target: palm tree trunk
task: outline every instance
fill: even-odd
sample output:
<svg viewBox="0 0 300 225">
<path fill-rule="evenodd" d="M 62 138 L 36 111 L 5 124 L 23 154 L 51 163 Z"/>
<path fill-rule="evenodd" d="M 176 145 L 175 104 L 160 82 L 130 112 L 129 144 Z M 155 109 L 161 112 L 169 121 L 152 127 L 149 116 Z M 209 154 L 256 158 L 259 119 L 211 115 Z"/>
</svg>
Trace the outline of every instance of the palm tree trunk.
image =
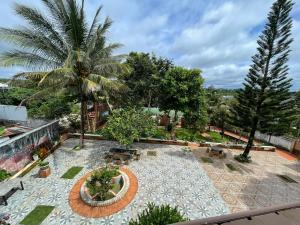
<svg viewBox="0 0 300 225">
<path fill-rule="evenodd" d="M 253 145 L 254 140 L 255 136 L 255 133 L 257 129 L 258 120 L 256 117 L 253 122 L 254 122 L 252 126 L 248 140 L 247 146 L 246 147 L 243 153 L 243 156 L 247 157 L 248 156 Z"/>
<path fill-rule="evenodd" d="M 81 86 L 80 91 L 81 108 L 81 118 L 80 133 L 81 131 L 80 140 L 80 148 L 83 148 L 84 146 L 84 142 L 85 126 L 85 115 L 86 105 L 86 101 L 85 97 L 83 93 L 82 87 Z"/>
<path fill-rule="evenodd" d="M 113 112 L 113 111 L 110 105 L 109 101 L 107 97 L 105 97 L 106 103 L 108 105 L 110 114 L 114 113 Z"/>
</svg>

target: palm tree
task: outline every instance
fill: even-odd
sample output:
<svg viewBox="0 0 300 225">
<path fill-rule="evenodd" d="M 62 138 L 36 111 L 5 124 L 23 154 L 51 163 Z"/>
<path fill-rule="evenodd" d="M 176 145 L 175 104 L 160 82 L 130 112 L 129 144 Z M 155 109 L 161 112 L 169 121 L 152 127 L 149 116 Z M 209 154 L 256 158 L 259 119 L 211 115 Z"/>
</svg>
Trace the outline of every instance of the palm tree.
<svg viewBox="0 0 300 225">
<path fill-rule="evenodd" d="M 107 17 L 102 24 L 99 20 L 101 5 L 97 10 L 89 29 L 84 12 L 84 0 L 79 4 L 74 0 L 41 0 L 47 10 L 48 15 L 43 15 L 39 10 L 18 4 L 14 5 L 16 13 L 28 22 L 28 26 L 15 29 L 4 28 L 0 28 L 0 36 L 2 40 L 12 42 L 18 46 L 18 49 L 3 53 L 0 57 L 2 66 L 25 66 L 33 72 L 25 72 L 14 76 L 12 80 L 29 79 L 37 81 L 42 90 L 35 95 L 52 92 L 62 91 L 72 93 L 77 95 L 81 104 L 81 131 L 80 146 L 83 147 L 83 143 L 85 130 L 85 116 L 87 105 L 88 96 L 92 93 L 108 93 L 114 89 L 120 88 L 121 84 L 117 81 L 111 78 L 125 69 L 121 62 L 123 55 L 115 56 L 112 55 L 113 50 L 119 48 L 120 44 L 115 43 L 107 45 L 105 35 L 113 22 Z"/>
</svg>

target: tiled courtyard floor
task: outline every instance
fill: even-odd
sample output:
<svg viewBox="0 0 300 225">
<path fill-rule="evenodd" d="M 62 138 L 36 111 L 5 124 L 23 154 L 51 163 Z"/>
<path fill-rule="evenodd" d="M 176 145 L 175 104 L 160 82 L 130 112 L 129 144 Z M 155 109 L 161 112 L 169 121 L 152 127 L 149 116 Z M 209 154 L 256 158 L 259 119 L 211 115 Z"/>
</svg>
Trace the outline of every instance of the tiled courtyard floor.
<svg viewBox="0 0 300 225">
<path fill-rule="evenodd" d="M 103 157 L 104 153 L 111 147 L 117 147 L 116 142 L 102 141 L 86 141 L 86 146 L 84 150 L 76 151 L 71 149 L 78 144 L 78 140 L 74 139 L 69 139 L 53 154 L 46 159 L 50 162 L 52 173 L 47 179 L 36 178 L 38 167 L 23 178 L 25 190 L 16 192 L 8 201 L 8 206 L 0 206 L 0 212 L 11 214 L 11 224 L 17 224 L 37 205 L 51 205 L 56 207 L 42 224 L 53 224 L 57 225 L 66 224 L 74 225 L 81 224 L 109 224 L 114 225 L 127 224 L 131 217 L 136 217 L 137 213 L 143 210 L 148 202 L 153 202 L 157 204 L 168 203 L 172 205 L 178 205 L 179 208 L 188 218 L 193 219 L 207 217 L 224 214 L 229 212 L 228 208 L 213 185 L 202 167 L 192 153 L 183 153 L 180 146 L 157 145 L 143 144 L 135 144 L 135 148 L 141 149 L 142 153 L 141 160 L 132 162 L 128 167 L 136 176 L 139 182 L 138 191 L 132 202 L 124 209 L 113 215 L 98 219 L 94 219 L 82 217 L 73 212 L 69 205 L 68 201 L 69 193 L 74 184 L 86 173 L 104 164 Z M 71 166 L 83 166 L 84 168 L 74 179 L 68 180 L 60 178 Z M 157 150 L 157 156 L 147 156 L 147 150 Z"/>
<path fill-rule="evenodd" d="M 195 149 L 194 153 L 220 193 L 232 212 L 242 211 L 251 209 L 255 209 L 263 207 L 300 201 L 300 163 L 296 161 L 292 161 L 280 156 L 275 152 L 262 152 L 252 151 L 251 154 L 253 162 L 249 164 L 243 164 L 239 163 L 233 159 L 233 156 L 242 153 L 238 150 L 227 150 L 227 159 L 221 159 L 213 158 L 213 163 L 211 164 L 202 162 L 201 157 L 207 157 L 206 148 Z M 277 174 L 287 175 L 299 183 L 288 183 L 277 176 Z M 231 163 L 241 171 L 230 171 L 225 164 Z"/>
</svg>

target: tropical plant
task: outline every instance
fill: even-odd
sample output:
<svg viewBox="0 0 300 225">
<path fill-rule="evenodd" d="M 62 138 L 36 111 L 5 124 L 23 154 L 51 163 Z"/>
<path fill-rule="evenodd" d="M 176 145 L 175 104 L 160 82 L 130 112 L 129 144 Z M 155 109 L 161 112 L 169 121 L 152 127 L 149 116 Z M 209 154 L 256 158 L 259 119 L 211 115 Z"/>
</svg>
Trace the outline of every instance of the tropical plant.
<svg viewBox="0 0 300 225">
<path fill-rule="evenodd" d="M 113 114 L 109 116 L 108 120 L 104 129 L 102 133 L 106 137 L 117 141 L 121 144 L 128 148 L 132 145 L 134 141 L 138 141 L 142 137 L 148 137 L 153 135 L 155 130 L 155 123 L 149 114 L 141 109 L 131 108 L 123 109 L 114 110 Z"/>
<path fill-rule="evenodd" d="M 91 25 L 89 29 L 84 10 L 84 0 L 78 5 L 76 0 L 41 0 L 47 11 L 48 15 L 44 15 L 37 9 L 18 4 L 15 5 L 15 12 L 28 22 L 29 26 L 18 29 L 1 28 L 0 33 L 1 39 L 14 43 L 19 49 L 6 52 L 0 56 L 1 66 L 24 66 L 34 71 L 32 72 L 25 72 L 14 76 L 14 81 L 18 81 L 24 78 L 38 82 L 38 86 L 44 87 L 31 98 L 35 97 L 42 93 L 53 93 L 57 92 L 70 93 L 76 95 L 81 103 L 81 137 L 80 144 L 82 148 L 85 130 L 85 118 L 88 98 L 90 94 L 97 92 L 107 96 L 111 91 L 120 88 L 121 84 L 115 80 L 111 78 L 125 69 L 120 62 L 123 56 L 112 56 L 112 51 L 120 46 L 120 44 L 106 44 L 106 39 L 105 35 L 113 22 L 107 17 L 103 23 L 99 23 L 100 12 L 102 7 L 98 7 Z"/>
<path fill-rule="evenodd" d="M 257 53 L 252 57 L 253 63 L 245 80 L 243 89 L 239 90 L 236 96 L 237 104 L 232 108 L 233 118 L 235 124 L 250 131 L 248 143 L 243 153 L 243 158 L 247 158 L 254 141 L 256 129 L 265 132 L 283 132 L 283 128 L 288 122 L 292 113 L 291 101 L 291 96 L 289 90 L 291 86 L 291 79 L 287 78 L 289 69 L 287 64 L 290 51 L 290 45 L 293 39 L 291 37 L 292 20 L 290 13 L 294 4 L 291 0 L 277 0 L 274 3 L 268 16 L 268 21 L 264 29 L 257 42 L 258 44 Z"/>
<path fill-rule="evenodd" d="M 11 176 L 11 174 L 5 170 L 4 169 L 0 169 L 0 182 L 5 180 Z"/>
<path fill-rule="evenodd" d="M 143 212 L 139 214 L 137 219 L 135 220 L 132 219 L 129 223 L 129 225 L 166 225 L 175 223 L 180 222 L 188 221 L 188 219 L 183 216 L 179 211 L 177 207 L 172 207 L 169 205 L 163 205 L 157 206 L 153 203 L 148 203 L 147 208 Z"/>
<path fill-rule="evenodd" d="M 118 169 L 114 168 L 104 167 L 94 172 L 91 176 L 87 181 L 86 185 L 88 189 L 90 194 L 92 195 L 95 200 L 103 201 L 108 199 L 109 198 L 114 197 L 109 194 L 109 190 L 113 188 L 112 178 L 115 176 L 119 175 Z"/>
</svg>

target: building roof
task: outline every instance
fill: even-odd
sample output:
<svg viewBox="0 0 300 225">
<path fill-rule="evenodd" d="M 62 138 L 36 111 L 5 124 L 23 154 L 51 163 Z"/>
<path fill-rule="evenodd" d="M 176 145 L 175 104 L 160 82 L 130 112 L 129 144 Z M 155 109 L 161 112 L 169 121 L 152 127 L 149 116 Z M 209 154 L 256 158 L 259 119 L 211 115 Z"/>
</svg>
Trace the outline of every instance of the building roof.
<svg viewBox="0 0 300 225">
<path fill-rule="evenodd" d="M 175 225 L 300 225 L 300 202 L 296 202 L 298 203 L 289 204 L 278 206 L 269 207 L 256 210 L 247 211 L 231 214 L 214 217 L 197 220 L 187 222 L 177 223 Z"/>
</svg>

